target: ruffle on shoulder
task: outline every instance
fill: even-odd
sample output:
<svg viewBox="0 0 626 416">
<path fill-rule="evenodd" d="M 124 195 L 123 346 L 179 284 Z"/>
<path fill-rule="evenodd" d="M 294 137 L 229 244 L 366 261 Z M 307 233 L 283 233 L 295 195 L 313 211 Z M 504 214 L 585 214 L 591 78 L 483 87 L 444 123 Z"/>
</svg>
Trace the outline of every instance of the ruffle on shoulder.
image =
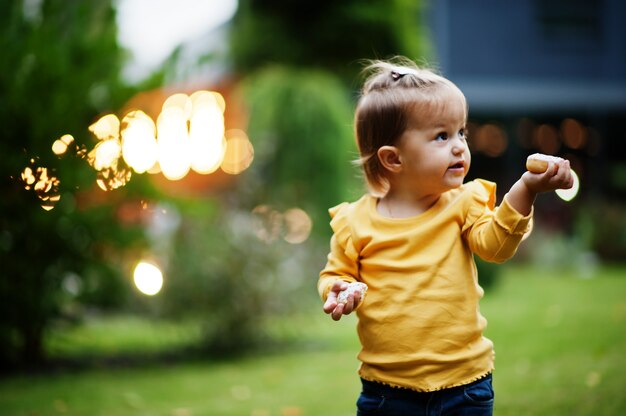
<svg viewBox="0 0 626 416">
<path fill-rule="evenodd" d="M 335 236 L 336 240 L 343 249 L 347 257 L 356 262 L 359 256 L 354 244 L 352 232 L 350 224 L 350 216 L 352 209 L 352 204 L 345 202 L 329 209 L 329 213 L 331 217 L 330 224 Z"/>
<path fill-rule="evenodd" d="M 472 226 L 478 219 L 484 215 L 485 211 L 492 211 L 495 209 L 496 197 L 496 184 L 487 180 L 479 179 L 466 183 L 466 191 L 469 195 L 467 199 L 469 206 L 467 209 L 467 214 L 464 226 L 464 230 Z"/>
</svg>

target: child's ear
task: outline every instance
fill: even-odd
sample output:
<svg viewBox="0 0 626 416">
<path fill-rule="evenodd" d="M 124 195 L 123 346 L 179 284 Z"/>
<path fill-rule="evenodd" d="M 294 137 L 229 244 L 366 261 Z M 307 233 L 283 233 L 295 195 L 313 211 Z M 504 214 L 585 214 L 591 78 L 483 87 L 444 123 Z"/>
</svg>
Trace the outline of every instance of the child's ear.
<svg viewBox="0 0 626 416">
<path fill-rule="evenodd" d="M 377 150 L 377 155 L 379 160 L 383 167 L 388 170 L 395 173 L 400 171 L 401 167 L 401 161 L 398 149 L 394 146 L 383 146 Z"/>
</svg>

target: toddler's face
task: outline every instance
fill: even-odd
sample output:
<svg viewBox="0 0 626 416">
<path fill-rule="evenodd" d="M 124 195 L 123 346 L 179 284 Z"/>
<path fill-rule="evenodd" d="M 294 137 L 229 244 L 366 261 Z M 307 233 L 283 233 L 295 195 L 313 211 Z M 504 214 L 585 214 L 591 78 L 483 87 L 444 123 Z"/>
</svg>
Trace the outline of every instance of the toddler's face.
<svg viewBox="0 0 626 416">
<path fill-rule="evenodd" d="M 470 167 L 471 157 L 466 138 L 466 110 L 465 101 L 456 97 L 451 97 L 446 102 L 430 105 L 426 109 L 422 106 L 417 106 L 411 111 L 409 126 L 400 138 L 396 146 L 399 152 L 403 167 L 403 179 L 421 193 L 441 193 L 461 186 Z"/>
</svg>

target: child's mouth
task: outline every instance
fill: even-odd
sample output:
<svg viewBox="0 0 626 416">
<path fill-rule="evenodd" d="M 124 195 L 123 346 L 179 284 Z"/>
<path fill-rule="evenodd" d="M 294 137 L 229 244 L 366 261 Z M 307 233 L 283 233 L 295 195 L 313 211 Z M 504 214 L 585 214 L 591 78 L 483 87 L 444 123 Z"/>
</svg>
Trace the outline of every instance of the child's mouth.
<svg viewBox="0 0 626 416">
<path fill-rule="evenodd" d="M 464 176 L 465 174 L 465 166 L 464 162 L 459 162 L 454 164 L 453 164 L 448 167 L 448 172 L 455 176 Z"/>
</svg>

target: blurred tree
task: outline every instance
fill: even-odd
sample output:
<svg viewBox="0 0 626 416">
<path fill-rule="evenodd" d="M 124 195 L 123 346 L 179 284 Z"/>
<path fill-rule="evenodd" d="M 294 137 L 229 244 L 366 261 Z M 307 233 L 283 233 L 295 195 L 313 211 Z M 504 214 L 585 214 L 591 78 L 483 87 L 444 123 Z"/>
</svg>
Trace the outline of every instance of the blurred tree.
<svg viewBox="0 0 626 416">
<path fill-rule="evenodd" d="M 329 233 L 327 208 L 356 195 L 364 189 L 353 181 L 359 174 L 350 167 L 350 162 L 358 157 L 352 131 L 352 105 L 350 88 L 354 87 L 364 59 L 386 58 L 397 55 L 404 55 L 418 59 L 426 48 L 420 22 L 420 3 L 412 0 L 322 1 L 241 0 L 231 30 L 231 52 L 235 71 L 244 76 L 244 95 L 250 108 L 249 135 L 261 157 L 257 158 L 253 169 L 265 184 L 260 191 L 261 199 L 278 206 L 293 204 L 306 208 L 313 217 L 317 236 Z"/>
<path fill-rule="evenodd" d="M 257 155 L 248 175 L 264 179 L 258 188 L 256 197 L 250 201 L 254 204 L 269 204 L 282 211 L 294 207 L 305 209 L 312 216 L 315 234 L 327 235 L 328 208 L 346 198 L 350 189 L 359 189 L 356 172 L 351 168 L 351 161 L 357 157 L 351 126 L 351 104 L 345 89 L 338 79 L 328 72 L 317 70 L 295 69 L 283 66 L 265 68 L 248 77 L 242 85 L 251 116 L 248 130 Z"/>
<path fill-rule="evenodd" d="M 237 195 L 230 195 L 235 197 L 229 202 L 223 200 L 216 212 L 207 214 L 206 202 L 179 205 L 182 221 L 174 236 L 172 243 L 172 257 L 167 268 L 169 278 L 163 294 L 157 299 L 160 313 L 169 318 L 200 320 L 202 327 L 202 340 L 196 347 L 203 353 L 213 357 L 236 354 L 262 346 L 269 340 L 265 334 L 264 320 L 279 313 L 283 314 L 302 306 L 305 299 L 301 294 L 308 286 L 310 265 L 318 262 L 320 253 L 311 253 L 310 247 L 305 244 L 293 245 L 288 243 L 278 235 L 270 235 L 271 230 L 261 229 L 258 220 L 250 210 L 240 208 Z M 258 237 L 261 231 L 268 231 L 263 239 Z"/>
<path fill-rule="evenodd" d="M 363 59 L 382 58 L 398 55 L 404 55 L 417 60 L 426 50 L 425 38 L 420 21 L 420 2 L 413 0 L 346 0 L 342 1 L 320 0 L 289 1 L 281 0 L 240 0 L 232 29 L 232 52 L 236 70 L 244 74 L 270 63 L 286 64 L 290 66 L 322 68 L 342 77 L 348 83 L 354 81 L 354 77 L 361 69 L 360 63 Z"/>
<path fill-rule="evenodd" d="M 57 0 L 24 1 L 5 2 L 0 18 L 0 46 L 3 56 L 0 62 L 0 124 L 3 130 L 0 145 L 0 313 L 0 366 L 35 365 L 43 359 L 43 336 L 51 321 L 61 313 L 71 297 L 82 297 L 89 302 L 114 303 L 122 296 L 123 283 L 119 275 L 104 259 L 108 247 L 131 244 L 142 236 L 139 230 L 118 228 L 113 218 L 115 205 L 109 198 L 95 209 L 86 208 L 76 192 L 93 189 L 96 174 L 78 157 L 57 158 L 51 151 L 52 142 L 64 134 L 88 135 L 87 128 L 99 113 L 116 109 L 134 92 L 119 79 L 124 53 L 117 44 L 115 14 L 111 0 L 72 2 Z M 25 190 L 19 175 L 28 164 L 55 169 L 50 172 L 60 179 L 59 192 L 61 200 L 51 212 L 44 211 L 33 192 Z"/>
</svg>

